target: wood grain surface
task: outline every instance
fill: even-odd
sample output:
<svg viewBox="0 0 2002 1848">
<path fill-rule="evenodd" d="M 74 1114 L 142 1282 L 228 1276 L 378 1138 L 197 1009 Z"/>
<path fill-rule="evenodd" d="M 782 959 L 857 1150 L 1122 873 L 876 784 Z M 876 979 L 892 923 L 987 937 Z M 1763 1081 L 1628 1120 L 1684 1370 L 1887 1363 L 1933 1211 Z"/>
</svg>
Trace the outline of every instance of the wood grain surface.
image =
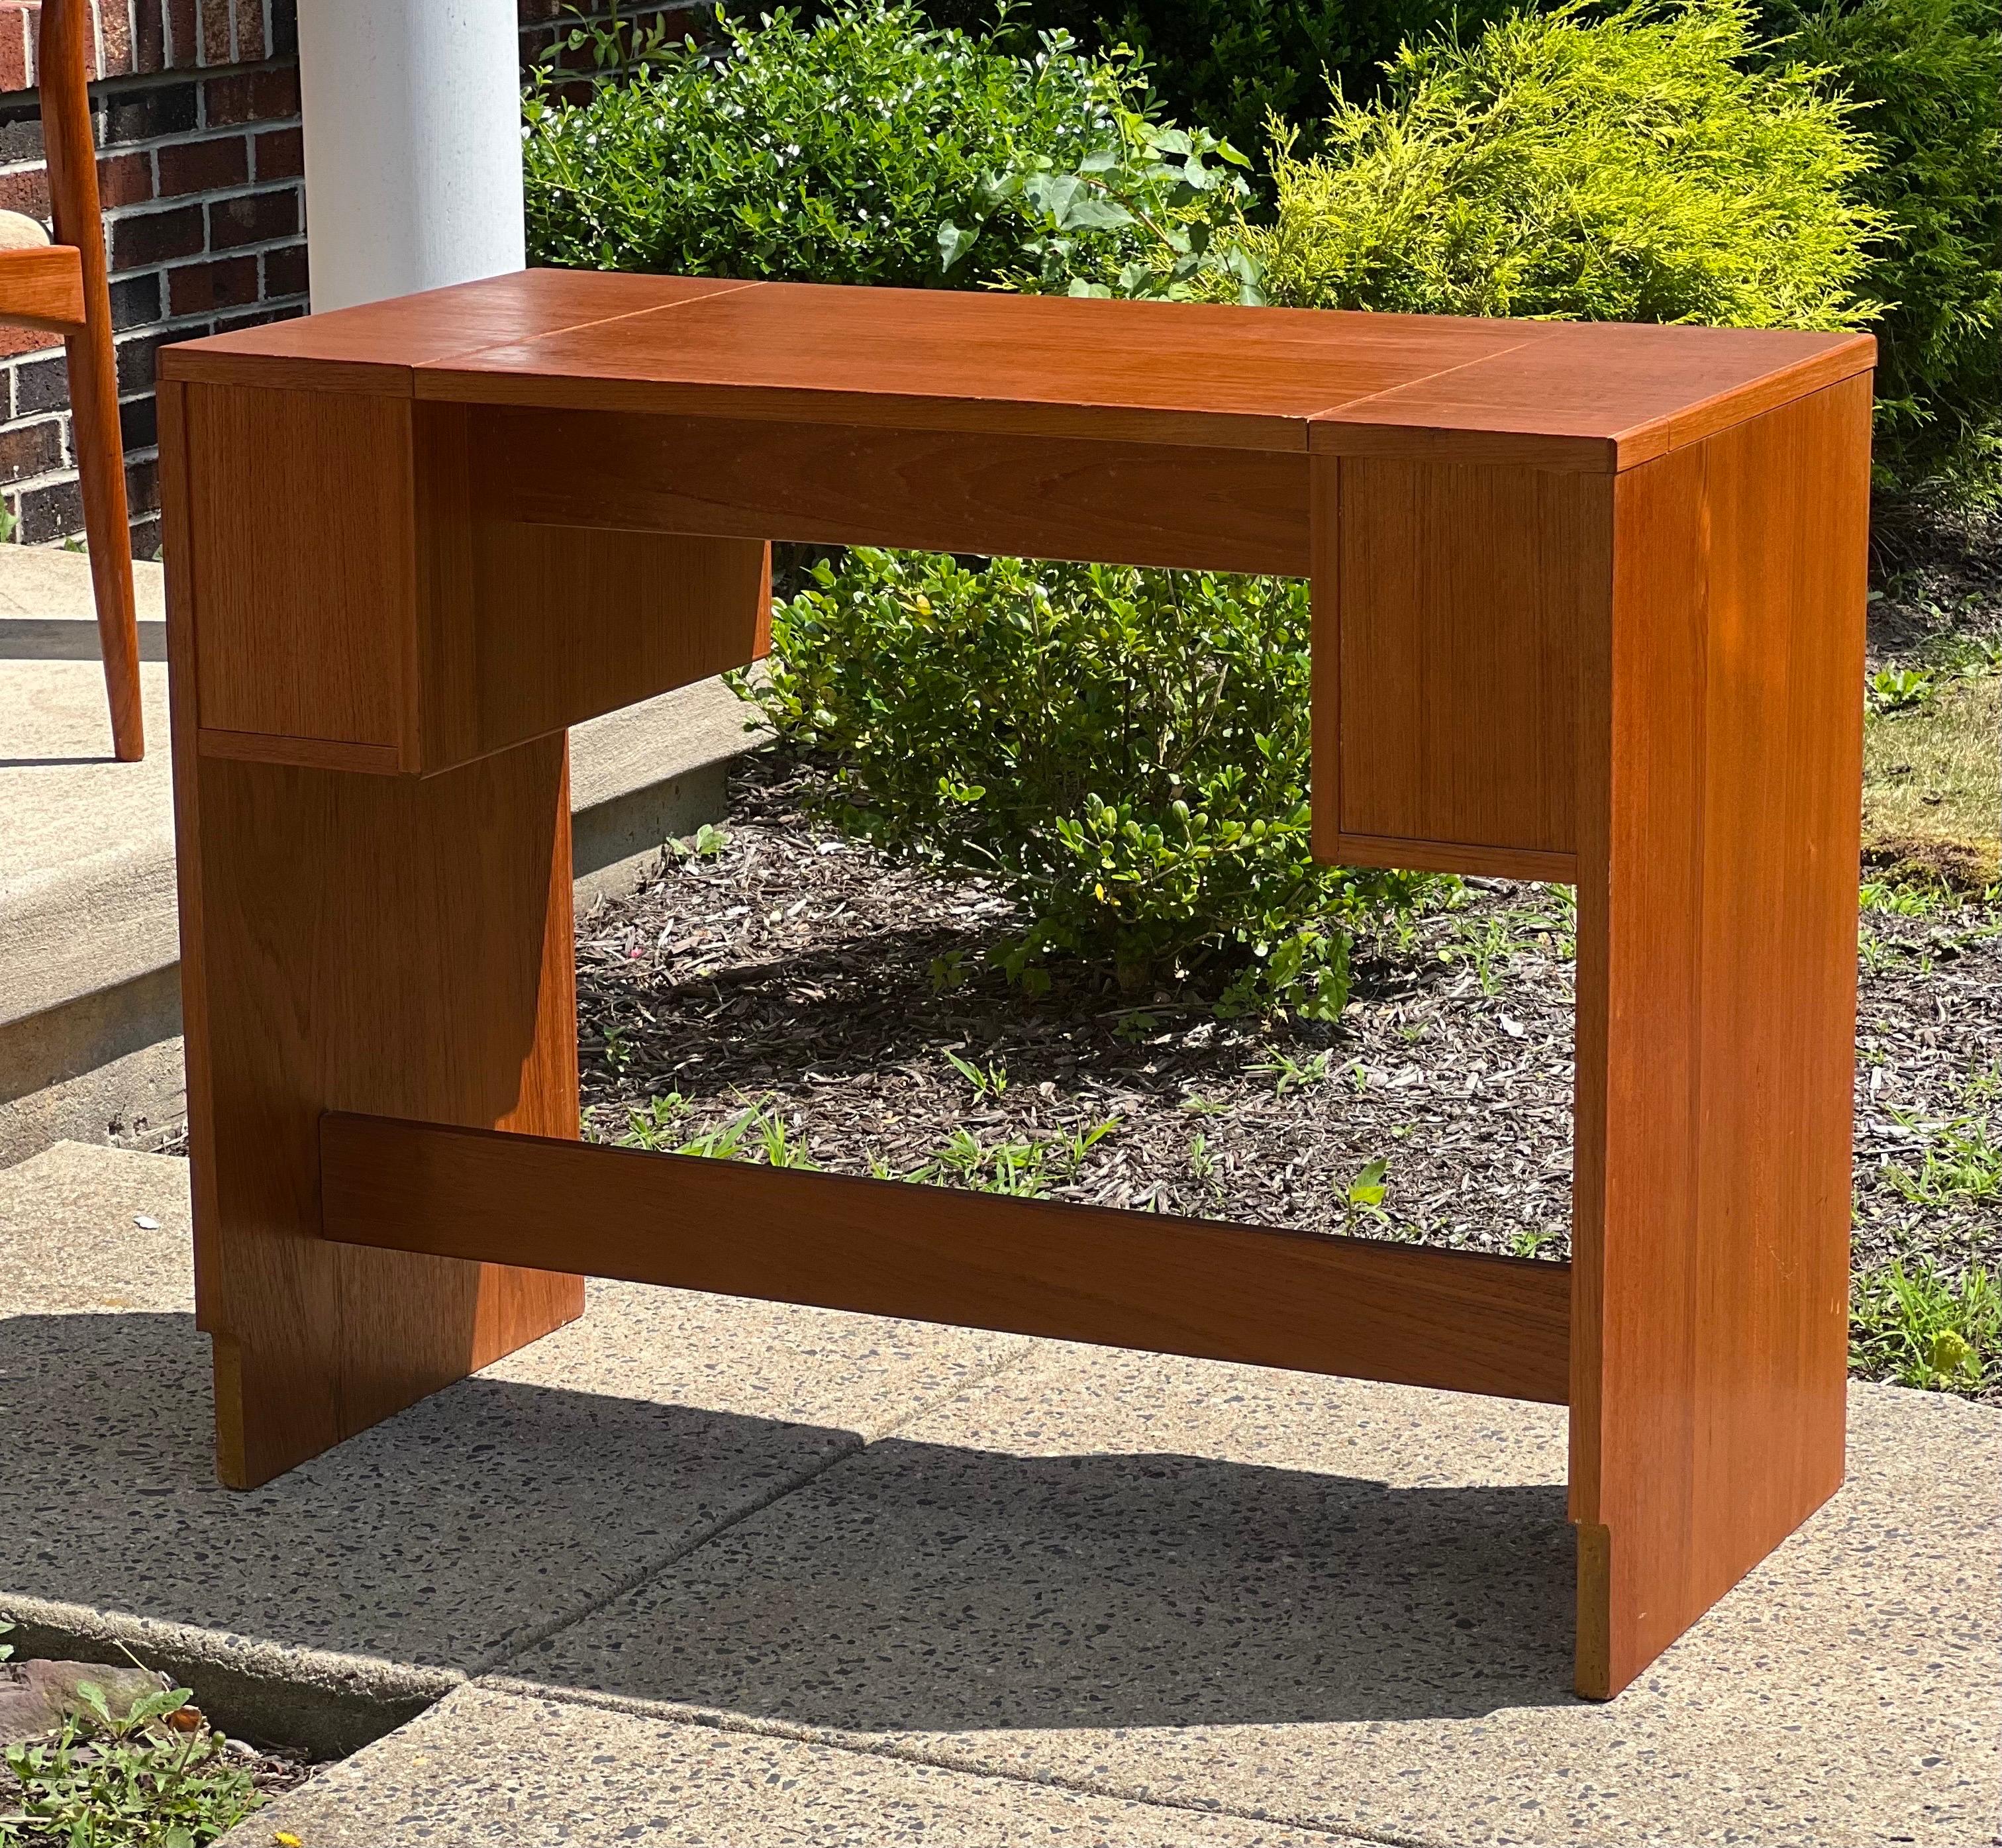
<svg viewBox="0 0 2002 1848">
<path fill-rule="evenodd" d="M 1580 624 L 1604 615 L 1611 580 L 1611 493 L 1607 478 L 1573 473 L 1382 457 L 1316 458 L 1317 518 L 1330 535 L 1314 585 L 1317 657 L 1313 735 L 1316 766 L 1331 766 L 1332 789 L 1315 807 L 1316 853 L 1329 861 L 1402 854 L 1407 842 L 1426 855 L 1387 862 L 1464 873 L 1569 878 L 1575 843 Z"/>
<path fill-rule="evenodd" d="M 532 269 L 324 313 L 261 325 L 166 348 L 159 354 L 159 376 L 187 382 L 260 385 L 270 389 L 335 390 L 409 396 L 413 391 L 413 368 L 483 347 L 509 343 L 584 323 L 604 325 L 629 314 L 748 286 L 726 279 L 661 277 L 605 272 Z"/>
<path fill-rule="evenodd" d="M 64 334 L 81 332 L 85 321 L 83 275 L 79 250 L 72 245 L 53 245 L 0 251 L 0 323 Z"/>
<path fill-rule="evenodd" d="M 483 406 L 471 409 L 477 503 L 517 520 L 832 543 L 891 545 L 951 551 L 1306 576 L 1308 568 L 1307 458 L 1294 453 L 989 434 L 975 443 L 950 433 L 842 425 Z"/>
<path fill-rule="evenodd" d="M 366 776 L 202 755 L 195 741 L 204 591 L 236 595 L 217 560 L 200 577 L 188 568 L 193 529 L 183 387 L 160 390 L 182 975 L 194 1207 L 197 1321 L 213 1340 L 219 1473 L 232 1487 L 253 1487 L 581 1313 L 581 1285 L 573 1278 L 337 1247 L 319 1238 L 318 1116 L 328 1107 L 414 1111 L 444 1120 L 574 1135 L 577 1117 L 566 743 L 560 735 L 432 780 Z M 253 577 L 265 567 L 255 550 L 241 565 Z"/>
<path fill-rule="evenodd" d="M 187 575 L 199 608 L 200 724 L 206 730 L 399 748 L 403 736 L 406 649 L 416 622 L 411 404 L 395 398 L 199 385 L 187 388 L 187 438 L 192 478 L 200 488 L 190 507 L 187 549 L 169 564 Z"/>
<path fill-rule="evenodd" d="M 1550 336 L 1480 363 L 1443 371 L 1317 419 L 1311 443 L 1317 454 L 1397 455 L 1600 472 L 1627 469 L 1788 400 L 1871 368 L 1875 343 L 1870 335 L 1588 323 L 1549 324 Z"/>
<path fill-rule="evenodd" d="M 737 1163 L 452 1129 L 434 1123 L 332 1113 L 321 1128 L 326 1235 L 366 1246 L 514 1262 L 560 1260 L 592 1275 L 1069 1339 L 1561 1403 L 1568 1389 L 1569 1284 L 1564 1266 Z"/>
<path fill-rule="evenodd" d="M 403 767 L 428 775 L 762 658 L 769 645 L 769 548 L 762 540 L 515 521 L 487 490 L 491 459 L 465 406 L 424 403 L 415 406 L 417 607 Z M 503 465 L 535 473 L 563 463 L 527 449 L 511 452 Z"/>
<path fill-rule="evenodd" d="M 1600 1698 L 1616 1693 L 1836 1488 L 1843 1473 L 1850 1180 L 1870 385 L 1857 378 L 1735 427 L 1622 477 L 1616 490 L 1612 621 L 1588 630 L 1581 774 L 1571 1498 L 1580 1535 L 1578 1689 Z"/>
<path fill-rule="evenodd" d="M 169 348 L 161 361 L 168 378 L 393 391 L 453 401 L 950 433 L 1441 458 L 1606 472 L 1631 465 L 1872 364 L 1869 336 L 1477 319 L 553 272 L 531 273 Z"/>
<path fill-rule="evenodd" d="M 1433 317 L 1328 315 L 1310 312 L 946 291 L 764 284 L 626 318 L 612 337 L 586 326 L 420 368 L 420 396 L 667 413 L 1304 451 L 1306 420 L 1320 412 L 1542 336 L 1525 324 Z"/>
</svg>

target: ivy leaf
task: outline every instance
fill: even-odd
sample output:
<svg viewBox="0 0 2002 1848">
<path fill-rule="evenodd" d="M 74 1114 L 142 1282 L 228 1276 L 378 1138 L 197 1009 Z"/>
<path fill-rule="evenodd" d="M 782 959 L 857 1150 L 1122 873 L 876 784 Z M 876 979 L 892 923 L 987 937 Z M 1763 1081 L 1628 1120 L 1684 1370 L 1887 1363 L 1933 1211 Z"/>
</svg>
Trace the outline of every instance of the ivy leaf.
<svg viewBox="0 0 2002 1848">
<path fill-rule="evenodd" d="M 965 230 L 948 219 L 940 225 L 937 236 L 943 270 L 949 272 L 960 262 L 973 246 L 979 235 L 979 225 Z"/>
</svg>

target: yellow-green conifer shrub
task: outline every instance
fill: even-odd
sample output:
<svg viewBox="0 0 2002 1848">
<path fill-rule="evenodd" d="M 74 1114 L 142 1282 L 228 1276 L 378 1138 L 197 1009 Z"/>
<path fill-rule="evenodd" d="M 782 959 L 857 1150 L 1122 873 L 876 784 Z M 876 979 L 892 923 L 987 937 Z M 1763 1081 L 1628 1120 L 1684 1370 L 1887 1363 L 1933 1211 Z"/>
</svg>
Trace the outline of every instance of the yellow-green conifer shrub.
<svg viewBox="0 0 2002 1848">
<path fill-rule="evenodd" d="M 1338 105 L 1318 156 L 1275 155 L 1275 221 L 1245 232 L 1272 304 L 1463 314 L 1833 328 L 1865 324 L 1881 310 L 1861 292 L 1882 217 L 1851 186 L 1871 162 L 1871 145 L 1810 68 L 1763 65 L 1743 0 L 1700 0 L 1668 6 L 1643 2 L 1608 17 L 1578 7 L 1500 20 L 1467 47 L 1437 40 L 1406 48 L 1392 64 L 1388 95 L 1369 106 Z"/>
</svg>

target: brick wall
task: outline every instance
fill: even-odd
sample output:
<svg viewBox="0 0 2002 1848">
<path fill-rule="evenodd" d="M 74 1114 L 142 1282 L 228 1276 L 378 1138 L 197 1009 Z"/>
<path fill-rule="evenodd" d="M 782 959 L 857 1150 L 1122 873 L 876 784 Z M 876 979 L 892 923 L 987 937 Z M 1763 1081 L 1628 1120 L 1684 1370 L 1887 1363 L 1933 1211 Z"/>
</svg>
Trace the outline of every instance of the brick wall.
<svg viewBox="0 0 2002 1848">
<path fill-rule="evenodd" d="M 155 354 L 162 343 L 306 312 L 308 285 L 295 0 L 90 0 L 96 30 L 93 99 L 134 549 L 141 557 L 158 554 L 159 504 L 153 390 Z M 65 366 L 61 345 L 38 332 L 0 327 L 0 494 L 23 543 L 49 543 L 82 532 L 82 508 L 72 452 Z M 47 221 L 50 212 L 34 69 L 38 0 L 0 0 L 0 206 Z M 557 41 L 572 8 L 563 0 L 518 0 L 525 66 Z M 681 0 L 625 6 L 629 18 L 666 15 L 695 23 L 706 8 Z"/>
</svg>

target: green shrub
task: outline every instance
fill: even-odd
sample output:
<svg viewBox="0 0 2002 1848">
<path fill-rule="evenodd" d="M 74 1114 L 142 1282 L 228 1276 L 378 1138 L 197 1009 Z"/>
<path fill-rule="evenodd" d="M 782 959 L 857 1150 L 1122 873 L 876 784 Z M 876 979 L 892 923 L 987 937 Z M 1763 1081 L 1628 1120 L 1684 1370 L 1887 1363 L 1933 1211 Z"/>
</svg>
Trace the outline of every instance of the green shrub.
<svg viewBox="0 0 2002 1848">
<path fill-rule="evenodd" d="M 1228 1011 L 1274 1003 L 1331 1018 L 1345 999 L 1351 927 L 1365 912 L 1411 902 L 1421 882 L 1404 875 L 1324 870 L 1308 855 L 1308 590 L 1300 581 L 996 560 L 976 568 L 944 556 L 861 550 L 817 568 L 807 588 L 776 612 L 769 682 L 747 689 L 783 737 L 828 755 L 823 812 L 892 853 L 953 873 L 987 877 L 1025 908 L 1031 925 L 1003 960 L 1009 973 L 1041 988 L 1051 957 L 1081 958 L 1131 990 L 1186 977 Z"/>
<path fill-rule="evenodd" d="M 1875 330 L 1879 339 L 1878 455 L 1894 476 L 1907 483 L 1972 459 L 2002 423 L 2002 10 L 1991 0 L 1766 0 L 1767 29 L 1788 36 L 1773 51 L 1781 62 L 1819 69 L 1822 89 L 1861 105 L 1852 122 L 1876 143 L 1878 164 L 1855 182 L 1861 195 L 1885 214 L 1889 233 L 1875 253 L 1866 286 L 1892 305 Z"/>
<path fill-rule="evenodd" d="M 1299 131 L 1299 153 L 1314 152 L 1338 95 L 1365 99 L 1381 86 L 1383 65 L 1406 43 L 1448 24 L 1467 34 L 1506 9 L 1508 0 L 1027 0 L 1026 4 L 998 7 L 994 0 L 930 0 L 926 10 L 936 19 L 974 29 L 1026 23 L 1068 31 L 1088 46 L 1129 47 L 1143 60 L 1148 80 L 1167 113 L 1180 120 L 1200 122 L 1240 149 L 1263 149 L 1271 117 Z"/>
<path fill-rule="evenodd" d="M 1428 312 L 1829 328 L 1868 322 L 1875 307 L 1860 294 L 1882 214 L 1850 196 L 1871 156 L 1843 109 L 1799 68 L 1754 70 L 1749 12 L 1742 0 L 1704 0 L 1667 8 L 1644 3 L 1597 19 L 1573 5 L 1546 16 L 1519 15 L 1491 26 L 1469 47 L 1433 41 L 1400 53 L 1386 100 L 1336 109 L 1321 156 L 1275 155 L 1276 221 L 1245 234 L 1274 303 Z"/>
<path fill-rule="evenodd" d="M 532 260 L 557 265 L 909 286 L 972 285 L 1001 280 L 1033 288 L 1111 290 L 1136 252 L 1179 245 L 1159 263 L 1132 267 L 1125 293 L 1174 293 L 1206 262 L 1207 220 L 1230 221 L 1242 184 L 1213 137 L 1181 134 L 1134 104 L 1138 89 L 1121 61 L 1086 56 L 1060 33 L 1016 56 L 950 30 L 936 30 L 905 0 L 860 0 L 807 26 L 783 9 L 755 23 L 718 19 L 718 39 L 709 47 L 580 27 L 573 37 L 595 49 L 607 76 L 581 104 L 559 93 L 572 74 L 544 69 L 525 102 L 525 181 Z"/>
</svg>

